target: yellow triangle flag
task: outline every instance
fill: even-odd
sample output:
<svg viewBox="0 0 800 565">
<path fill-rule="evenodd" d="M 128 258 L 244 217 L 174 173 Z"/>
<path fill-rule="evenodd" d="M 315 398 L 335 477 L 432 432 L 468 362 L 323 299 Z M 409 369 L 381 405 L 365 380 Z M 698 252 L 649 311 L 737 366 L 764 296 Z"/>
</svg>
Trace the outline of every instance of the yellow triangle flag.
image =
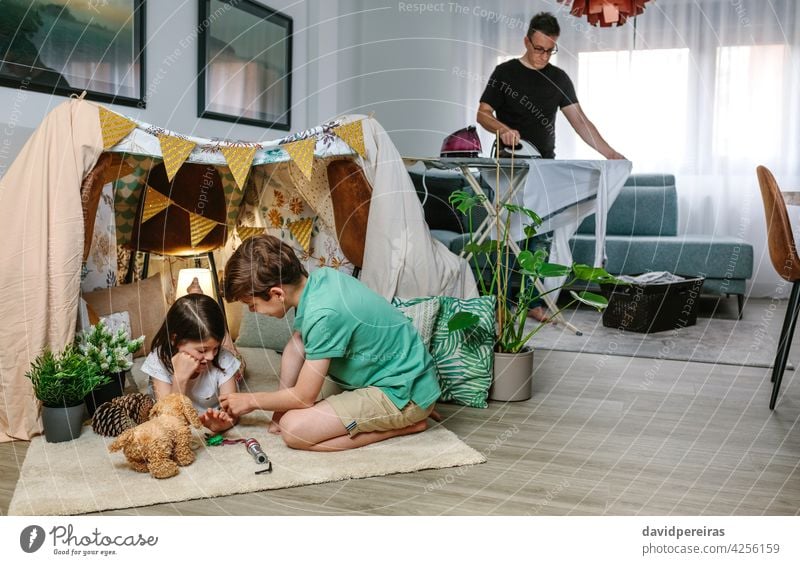
<svg viewBox="0 0 800 565">
<path fill-rule="evenodd" d="M 99 116 L 103 146 L 105 150 L 117 144 L 136 128 L 136 124 L 124 117 L 108 110 L 102 106 L 99 106 Z"/>
<path fill-rule="evenodd" d="M 343 140 L 363 158 L 367 157 L 363 134 L 362 120 L 351 122 L 333 129 L 333 133 Z"/>
<path fill-rule="evenodd" d="M 288 224 L 288 229 L 302 247 L 304 251 L 309 252 L 310 246 L 313 223 L 313 219 L 309 218 L 305 218 Z"/>
<path fill-rule="evenodd" d="M 314 152 L 316 144 L 316 137 L 311 137 L 306 139 L 286 144 L 281 146 L 290 156 L 307 179 L 310 179 L 312 175 Z"/>
<path fill-rule="evenodd" d="M 164 134 L 159 134 L 158 137 L 160 143 L 163 160 L 166 169 L 168 180 L 172 180 L 180 167 L 188 157 L 195 146 L 195 143 L 181 138 Z"/>
<path fill-rule="evenodd" d="M 147 185 L 146 190 L 141 222 L 143 223 L 151 219 L 160 212 L 169 207 L 172 202 L 168 197 L 155 190 L 151 187 Z"/>
<path fill-rule="evenodd" d="M 190 230 L 190 234 L 192 247 L 196 247 L 218 224 L 214 221 L 203 216 L 189 212 Z"/>
<path fill-rule="evenodd" d="M 225 157 L 229 168 L 239 189 L 244 190 L 245 184 L 251 168 L 254 156 L 257 150 L 257 146 L 247 147 L 222 147 L 221 151 Z"/>
<path fill-rule="evenodd" d="M 242 242 L 243 242 L 251 237 L 265 233 L 265 228 L 261 227 L 252 227 L 238 226 L 236 229 L 239 236 Z"/>
</svg>

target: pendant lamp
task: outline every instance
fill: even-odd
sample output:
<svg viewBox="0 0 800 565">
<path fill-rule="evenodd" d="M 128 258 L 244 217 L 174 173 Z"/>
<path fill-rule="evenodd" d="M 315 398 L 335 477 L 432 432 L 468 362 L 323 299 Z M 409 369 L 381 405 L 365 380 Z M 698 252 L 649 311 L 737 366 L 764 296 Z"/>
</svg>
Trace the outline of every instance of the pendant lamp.
<svg viewBox="0 0 800 565">
<path fill-rule="evenodd" d="M 572 4 L 570 12 L 573 16 L 581 17 L 585 15 L 590 25 L 603 27 L 620 26 L 624 24 L 629 17 L 634 17 L 643 13 L 646 3 L 650 0 L 557 0 L 564 4 Z"/>
</svg>

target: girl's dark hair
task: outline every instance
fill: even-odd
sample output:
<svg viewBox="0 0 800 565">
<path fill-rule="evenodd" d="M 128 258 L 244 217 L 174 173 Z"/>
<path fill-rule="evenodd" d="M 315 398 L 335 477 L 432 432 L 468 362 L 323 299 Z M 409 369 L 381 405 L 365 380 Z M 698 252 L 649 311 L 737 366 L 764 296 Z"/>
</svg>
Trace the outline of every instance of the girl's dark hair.
<svg viewBox="0 0 800 565">
<path fill-rule="evenodd" d="M 222 343 L 225 336 L 225 323 L 223 314 L 217 302 L 207 295 L 196 293 L 184 295 L 176 300 L 167 313 L 166 319 L 152 341 L 151 350 L 156 351 L 159 359 L 169 371 L 173 373 L 172 358 L 178 351 L 178 347 L 185 341 L 194 341 L 201 342 L 207 339 L 212 338 Z M 212 364 L 221 370 L 218 361 L 221 346 L 212 360 Z"/>
<path fill-rule="evenodd" d="M 551 37 L 556 37 L 560 35 L 560 27 L 556 18 L 554 15 L 548 12 L 541 12 L 533 16 L 530 21 L 527 35 L 530 39 L 536 30 L 537 31 Z"/>
<path fill-rule="evenodd" d="M 249 238 L 240 245 L 226 264 L 224 278 L 224 295 L 228 303 L 254 296 L 269 300 L 269 289 L 286 284 L 298 284 L 303 277 L 308 277 L 308 273 L 290 246 L 277 237 L 265 234 Z"/>
</svg>

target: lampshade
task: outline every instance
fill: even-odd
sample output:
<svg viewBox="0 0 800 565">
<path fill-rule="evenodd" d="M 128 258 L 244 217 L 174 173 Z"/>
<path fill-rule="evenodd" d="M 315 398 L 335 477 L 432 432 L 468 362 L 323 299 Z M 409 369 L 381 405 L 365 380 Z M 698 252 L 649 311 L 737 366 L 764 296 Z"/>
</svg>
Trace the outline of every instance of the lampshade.
<svg viewBox="0 0 800 565">
<path fill-rule="evenodd" d="M 180 298 L 188 293 L 187 289 L 191 286 L 194 279 L 197 278 L 203 293 L 204 294 L 216 300 L 217 298 L 214 289 L 211 270 L 203 268 L 187 268 L 179 271 L 176 293 L 176 298 Z"/>
<path fill-rule="evenodd" d="M 643 13 L 647 0 L 557 0 L 564 4 L 572 3 L 571 14 L 578 17 L 586 16 L 589 23 L 594 26 L 609 27 L 613 25 L 622 26 L 629 17 L 633 17 Z"/>
</svg>

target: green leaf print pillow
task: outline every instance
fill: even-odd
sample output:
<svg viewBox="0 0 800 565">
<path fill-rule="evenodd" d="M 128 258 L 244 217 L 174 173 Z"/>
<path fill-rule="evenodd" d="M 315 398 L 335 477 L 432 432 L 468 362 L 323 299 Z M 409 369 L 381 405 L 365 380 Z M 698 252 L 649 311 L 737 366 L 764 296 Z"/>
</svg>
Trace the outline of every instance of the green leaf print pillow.
<svg viewBox="0 0 800 565">
<path fill-rule="evenodd" d="M 429 348 L 434 360 L 442 394 L 440 401 L 454 403 L 477 408 L 486 408 L 488 393 L 492 381 L 493 369 L 493 349 L 495 338 L 495 298 L 490 296 L 468 299 L 461 299 L 450 297 L 438 297 L 440 306 Z M 459 312 L 468 312 L 477 315 L 479 319 L 478 324 L 467 330 L 449 331 L 448 322 L 452 316 Z M 399 307 L 414 305 L 430 298 L 417 298 L 405 301 L 395 298 L 392 303 Z"/>
</svg>

